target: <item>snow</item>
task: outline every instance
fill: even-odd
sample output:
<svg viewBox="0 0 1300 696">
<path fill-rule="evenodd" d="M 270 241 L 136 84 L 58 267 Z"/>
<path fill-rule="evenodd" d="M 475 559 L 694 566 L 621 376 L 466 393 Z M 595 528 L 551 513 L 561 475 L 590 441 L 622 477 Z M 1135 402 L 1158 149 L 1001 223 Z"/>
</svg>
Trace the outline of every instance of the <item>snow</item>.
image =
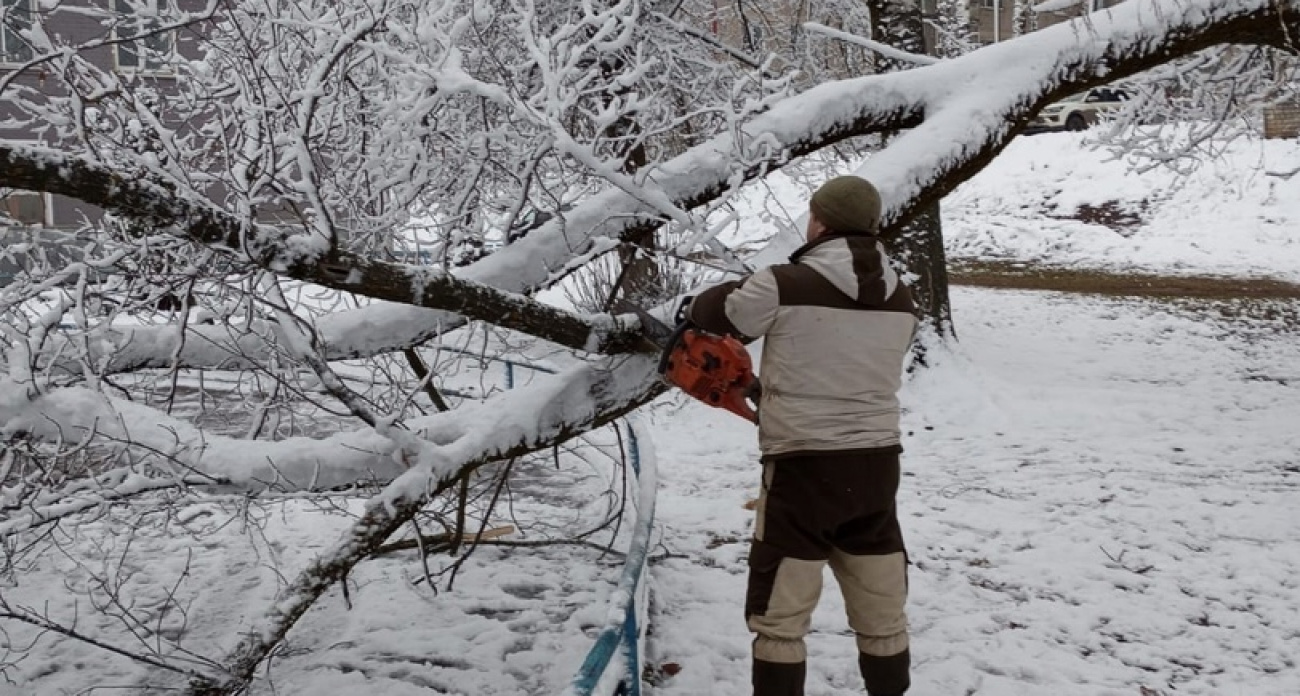
<svg viewBox="0 0 1300 696">
<path fill-rule="evenodd" d="M 908 386 L 908 478 L 901 500 L 912 550 L 918 693 L 1217 693 L 1227 690 L 1295 694 L 1297 536 L 1295 435 L 1297 341 L 1292 306 L 1232 306 L 1187 308 L 1089 297 L 958 289 L 953 298 L 962 340 Z M 565 687 L 595 631 L 608 622 L 616 571 L 573 549 L 543 547 L 526 552 L 487 548 L 467 565 L 459 591 L 436 595 L 410 557 L 371 560 L 313 607 L 254 686 L 254 693 L 383 692 L 552 693 Z M 103 608 L 119 598 L 144 616 L 139 626 L 101 610 L 78 629 L 180 658 L 184 649 L 219 657 L 242 632 L 263 630 L 265 607 L 294 608 L 275 593 L 314 559 L 342 555 L 360 505 L 351 499 L 321 510 L 294 499 L 267 502 L 251 526 L 247 502 L 234 495 L 173 516 L 161 497 L 139 496 L 118 505 L 100 504 L 141 486 L 130 476 L 102 497 L 58 502 L 5 519 L 9 531 L 83 508 L 73 524 L 41 528 L 20 569 L 4 568 L 4 602 L 70 623 L 88 600 Z M 1002 170 L 992 168 L 954 194 L 946 211 L 954 256 L 1288 277 L 1295 274 L 1293 183 L 1256 175 L 1244 148 L 1220 177 L 1179 181 L 1119 176 L 1065 136 L 1013 143 Z M 843 124 L 867 106 L 904 115 L 926 107 L 932 118 L 856 170 L 879 183 L 892 209 L 976 146 L 1034 91 L 1058 80 L 1063 61 L 1103 62 L 1103 45 L 1066 25 L 1020 39 L 1040 60 L 999 45 L 910 73 L 827 85 L 775 106 L 748 124 L 744 140 L 713 140 L 662 166 L 641 186 L 609 191 L 464 272 L 462 278 L 520 292 L 544 283 L 573 256 L 639 215 L 661 214 L 695 225 L 673 202 L 735 178 L 731 157 L 758 142 L 778 147 Z M 623 358 L 564 370 L 511 394 L 406 424 L 430 442 L 411 463 L 381 433 L 363 432 L 262 443 L 206 435 L 181 419 L 88 390 L 69 387 L 29 401 L 13 383 L 0 382 L 0 417 L 8 437 L 24 431 L 54 436 L 88 424 L 244 486 L 289 477 L 294 485 L 328 485 L 367 474 L 396 479 L 372 505 L 416 499 L 463 461 L 501 453 L 591 419 L 594 399 L 626 404 L 651 380 L 649 359 Z M 750 516 L 741 507 L 757 481 L 752 428 L 718 412 L 668 397 L 650 411 L 661 467 L 659 543 L 669 552 L 651 568 L 655 604 L 650 658 L 685 667 L 656 690 L 665 694 L 744 691 L 748 640 L 739 617 Z M 554 461 L 530 456 L 521 465 L 538 480 L 517 501 L 533 525 L 577 533 L 611 492 L 607 443 L 555 450 Z M 137 685 L 156 676 L 109 654 L 15 624 L 5 626 L 16 646 L 36 641 L 32 659 L 0 663 L 8 687 L 38 693 Z M 1123 49 L 1158 51 L 1158 37 L 1210 14 L 1228 18 L 1264 5 L 1242 2 L 1135 3 L 1092 20 Z M 321 333 L 343 338 L 334 350 L 428 338 L 448 314 L 383 306 L 347 316 Z M 856 692 L 853 661 L 834 592 L 828 592 L 813 635 L 811 695 Z M 1044 218 L 1111 203 L 1153 211 L 1150 222 L 1120 232 Z M 797 225 L 771 223 L 780 235 L 762 258 L 797 237 Z M 626 548 L 631 524 L 601 540 Z M 960 97 L 957 88 L 978 77 L 985 91 Z"/>
<path fill-rule="evenodd" d="M 956 287 L 952 296 L 960 341 L 904 389 L 905 479 L 899 501 L 910 551 L 916 694 L 1075 695 L 1298 693 L 1300 512 L 1296 512 L 1300 349 L 1294 302 L 1182 305 L 1087 296 Z M 622 559 L 581 547 L 479 548 L 450 592 L 430 593 L 413 551 L 366 561 L 349 576 L 350 608 L 336 587 L 308 612 L 253 693 L 558 693 L 565 689 L 609 614 Z M 1253 175 L 1258 163 L 1292 157 L 1294 142 L 1245 142 L 1189 180 L 1150 171 L 1137 178 L 1071 133 L 1023 138 L 945 203 L 950 254 L 960 258 L 1006 258 L 1102 267 L 1135 265 L 1166 272 L 1295 275 L 1293 182 Z M 23 573 L 5 576 L 4 599 L 66 620 L 78 611 L 66 586 L 88 593 L 91 570 L 70 560 L 99 554 L 130 571 L 121 590 L 140 607 L 164 607 L 167 590 L 176 586 L 188 613 L 154 612 L 156 637 L 215 657 L 272 602 L 275 591 L 345 529 L 362 504 L 344 497 L 327 506 L 290 498 L 251 508 L 238 497 L 213 492 L 181 504 L 167 526 L 162 505 L 149 497 L 97 509 L 78 527 L 43 528 L 66 550 L 41 553 Z M 741 505 L 757 493 L 758 473 L 753 428 L 728 414 L 669 395 L 645 411 L 649 443 L 657 452 L 659 492 L 649 580 L 653 631 L 646 647 L 654 695 L 745 692 L 750 641 L 741 616 L 751 515 Z M 522 461 L 512 492 L 512 516 L 491 523 L 519 523 L 525 541 L 586 530 L 622 481 L 594 447 L 613 445 L 609 429 L 593 432 L 592 444 Z M 9 668 L 2 694 L 75 692 L 91 686 L 140 684 L 148 671 L 83 644 L 46 635 L 31 658 Z M 839 594 L 829 577 L 810 640 L 809 696 L 861 694 Z M 1126 235 L 1044 216 L 1087 204 L 1148 199 L 1158 206 Z M 512 398 L 582 410 L 588 381 L 568 373 Z M 477 436 L 457 443 L 462 425 L 500 415 L 488 401 L 428 438 L 458 448 L 484 445 Z M 789 220 L 756 215 L 758 201 L 741 197 L 739 218 L 751 235 L 789 229 Z M 766 184 L 792 216 L 803 209 L 804 185 L 773 175 Z M 79 624 L 94 636 L 121 636 L 118 622 L 102 617 Z M 625 550 L 633 530 L 630 516 L 617 534 L 592 538 Z M 521 420 L 494 438 L 505 442 L 540 429 Z M 36 635 L 20 625 L 5 625 L 15 645 Z M 451 559 L 432 556 L 435 574 Z"/>
<path fill-rule="evenodd" d="M 1032 6 L 1033 11 L 1038 13 L 1057 12 L 1067 10 L 1082 4 L 1085 0 L 1047 0 L 1044 2 L 1038 3 Z"/>
<path fill-rule="evenodd" d="M 1300 160 L 1300 141 L 1243 138 L 1226 145 L 1221 153 L 1184 178 L 1163 167 L 1136 174 L 1134 161 L 1114 161 L 1109 150 L 1089 146 L 1092 134 L 1060 133 L 1018 138 L 988 168 L 943 200 L 948 254 L 960 258 L 1042 261 L 1078 267 L 1127 267 L 1180 274 L 1201 273 L 1244 276 L 1265 276 L 1300 282 L 1300 178 L 1268 177 L 1263 171 Z M 1134 217 L 1137 224 L 1113 228 L 1076 219 L 1080 206 L 1108 206 Z"/>
<path fill-rule="evenodd" d="M 369 428 L 318 438 L 303 436 L 268 442 L 208 434 L 184 419 L 167 416 L 148 406 L 107 396 L 85 388 L 63 388 L 31 400 L 20 386 L 0 379 L 0 438 L 24 432 L 54 439 L 61 434 L 83 436 L 82 423 L 94 424 L 95 432 L 116 442 L 133 442 L 141 449 L 162 454 L 188 472 L 219 479 L 224 483 L 256 491 L 268 486 L 278 490 L 325 489 L 372 477 L 382 481 L 400 478 L 386 495 L 391 499 L 416 496 L 463 463 L 509 451 L 513 447 L 542 440 L 564 426 L 586 422 L 593 418 L 597 390 L 604 390 L 602 406 L 631 402 L 651 382 L 647 377 L 655 367 L 653 358 L 637 356 L 606 363 L 582 363 L 556 375 L 547 375 L 526 386 L 452 411 L 408 420 L 404 425 L 430 444 L 421 448 L 417 468 L 406 462 L 399 444 Z M 473 427 L 490 421 L 492 427 Z"/>
<path fill-rule="evenodd" d="M 595 548 L 564 546 L 509 549 L 485 545 L 460 572 L 450 593 L 443 573 L 454 559 L 443 554 L 428 559 L 441 591 L 430 590 L 414 550 L 393 553 L 365 562 L 349 576 L 350 597 L 332 592 L 308 612 L 290 639 L 293 648 L 276 657 L 273 677 L 254 693 L 345 693 L 368 688 L 384 694 L 427 693 L 429 688 L 466 694 L 556 693 L 568 682 L 606 617 L 621 559 Z M 19 576 L 6 575 L 0 597 L 14 606 L 42 606 L 52 619 L 70 619 L 77 610 L 74 599 L 103 601 L 112 589 L 124 604 L 143 608 L 145 645 L 175 646 L 215 657 L 271 603 L 278 588 L 326 548 L 324 541 L 346 530 L 362 503 L 346 498 L 253 502 L 238 496 L 200 494 L 171 512 L 154 500 L 105 509 L 73 528 L 52 528 L 36 542 L 49 548 Z M 611 495 L 627 486 L 622 473 L 582 459 L 616 449 L 612 433 L 605 429 L 573 448 L 560 471 L 545 457 L 517 463 L 511 480 L 509 513 L 501 521 L 524 530 L 509 540 L 536 543 L 596 528 L 617 502 Z M 16 681 L 0 686 L 0 694 L 76 692 L 91 686 L 124 688 L 147 682 L 162 686 L 162 676 L 74 641 L 45 636 L 33 657 L 6 671 Z M 111 617 L 96 615 L 78 625 L 102 638 L 116 638 L 127 647 L 141 647 Z M 476 476 L 477 486 L 501 473 L 496 464 Z M 629 527 L 619 529 L 614 549 L 626 549 Z M 6 625 L 10 636 L 36 637 L 21 626 Z M 97 572 L 111 578 L 106 588 L 88 584 Z M 103 565 L 77 562 L 103 554 Z M 599 534 L 591 539 L 598 546 L 608 541 Z M 174 590 L 180 606 L 167 600 Z"/>
<path fill-rule="evenodd" d="M 1296 654 L 1300 516 L 1293 503 L 1300 486 L 1295 418 L 1300 409 L 1298 326 L 1216 315 L 1215 311 L 1082 296 L 956 288 L 953 300 L 961 342 L 905 388 L 905 480 L 898 500 L 909 547 L 915 694 L 1135 694 L 1296 693 L 1300 691 Z M 656 694 L 745 693 L 748 677 L 748 639 L 742 619 L 746 544 L 753 517 L 740 506 L 757 494 L 759 475 L 752 433 L 721 414 L 693 405 L 656 411 L 664 482 L 661 501 L 665 545 L 674 556 L 652 569 L 656 607 L 650 661 L 680 663 L 681 673 L 665 681 Z M 853 645 L 830 574 L 810 641 L 810 696 L 860 693 Z"/>
<path fill-rule="evenodd" d="M 992 147 L 1009 131 L 1008 117 L 1050 94 L 1064 95 L 1063 82 L 1068 75 L 1090 74 L 1118 79 L 1126 76 L 1109 67 L 1117 57 L 1159 53 L 1158 45 L 1211 18 L 1226 21 L 1259 8 L 1246 0 L 1214 3 L 1127 2 L 1083 18 L 1050 26 L 1007 42 L 991 44 L 960 58 L 878 77 L 870 84 L 886 93 L 906 91 L 925 111 L 925 121 L 891 141 L 888 148 L 863 163 L 855 172 L 876 183 L 884 203 L 885 219 L 891 221 L 903 205 L 930 184 L 965 164 L 972 153 Z M 848 83 L 837 86 L 847 100 L 852 93 Z"/>
<path fill-rule="evenodd" d="M 1057 265 L 1080 268 L 1272 278 L 1300 282 L 1300 237 L 1295 230 L 1300 217 L 1300 177 L 1284 178 L 1265 174 L 1300 160 L 1300 141 L 1244 137 L 1214 149 L 1222 151 L 1186 176 L 1132 157 L 1118 159 L 1098 141 L 1097 131 L 1046 134 L 1018 137 L 984 170 L 941 201 L 946 249 L 950 261 L 1001 261 Z M 730 246 L 761 237 L 767 244 L 751 261 L 757 267 L 780 262 L 803 242 L 801 227 L 812 187 L 777 171 L 733 199 L 739 208 L 754 211 L 718 237 Z M 1115 226 L 1080 219 L 1080 207 L 1111 208 L 1126 221 Z M 847 169 L 859 169 L 861 162 L 850 162 Z"/>
<path fill-rule="evenodd" d="M 635 187 L 636 196 L 614 187 L 585 201 L 562 221 L 552 221 L 518 242 L 463 271 L 460 278 L 512 292 L 526 292 L 546 284 L 551 269 L 563 267 L 575 253 L 586 251 L 594 239 L 616 235 L 631 219 L 659 215 L 691 222 L 672 202 L 695 198 L 705 191 L 725 187 L 739 175 L 734 156 L 762 142 L 778 152 L 808 140 L 812 134 L 834 131 L 869 114 L 884 124 L 906 114 L 926 112 L 926 124 L 896 139 L 887 153 L 866 163 L 860 172 L 879 183 L 888 213 L 932 179 L 968 152 L 985 144 L 987 134 L 973 123 L 999 129 L 1007 114 L 1089 69 L 1104 70 L 1109 56 L 1159 52 L 1164 40 L 1209 17 L 1225 21 L 1271 7 L 1261 0 L 1166 2 L 1136 0 L 1088 17 L 1086 33 L 1081 22 L 1065 23 L 955 59 L 903 73 L 860 78 L 822 85 L 780 102 L 748 121 L 741 132 L 712 139 L 659 166 Z M 410 346 L 430 337 L 435 326 L 456 321 L 451 314 L 381 304 L 383 312 L 364 311 L 370 332 L 347 331 L 359 320 L 352 316 L 322 322 L 322 333 L 337 339 L 327 343 L 336 354 L 354 354 L 380 346 Z M 20 147 L 18 154 L 57 161 L 67 160 Z M 978 83 L 980 90 L 964 89 Z"/>
<path fill-rule="evenodd" d="M 940 59 L 931 56 L 903 51 L 881 42 L 861 37 L 851 33 L 832 28 L 816 22 L 805 22 L 800 26 L 805 30 L 810 32 L 824 35 L 837 40 L 865 47 L 884 57 L 914 65 L 927 65 L 937 63 Z"/>
</svg>

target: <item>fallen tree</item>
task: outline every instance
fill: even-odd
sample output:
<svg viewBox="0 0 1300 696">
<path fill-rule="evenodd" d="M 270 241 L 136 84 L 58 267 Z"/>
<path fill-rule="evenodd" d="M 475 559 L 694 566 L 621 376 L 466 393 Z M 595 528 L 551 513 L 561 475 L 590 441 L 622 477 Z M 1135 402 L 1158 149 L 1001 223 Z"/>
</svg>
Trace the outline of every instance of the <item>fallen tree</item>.
<svg viewBox="0 0 1300 696">
<path fill-rule="evenodd" d="M 643 79 L 654 94 L 654 57 L 637 52 L 635 4 L 618 2 L 573 24 L 543 22 L 538 15 L 430 19 L 381 2 L 353 15 L 323 6 L 283 21 L 300 22 L 306 39 L 278 57 L 299 89 L 281 92 L 274 120 L 241 119 L 257 81 L 231 73 L 230 97 L 205 115 L 217 126 L 203 132 L 223 146 L 195 160 L 174 144 L 195 134 L 154 118 L 147 147 L 89 132 L 84 149 L 67 141 L 35 146 L 0 140 L 0 186 L 58 193 L 108 210 L 99 247 L 67 265 L 50 264 L 0 300 L 10 317 L 5 375 L 0 380 L 0 433 L 51 444 L 102 437 L 108 447 L 136 452 L 175 478 L 206 476 L 249 489 L 313 489 L 346 483 L 361 475 L 389 482 L 351 529 L 285 587 L 280 598 L 219 663 L 220 670 L 188 671 L 191 694 L 240 692 L 308 607 L 454 481 L 488 462 L 548 448 L 643 406 L 661 391 L 631 318 L 563 311 L 532 296 L 629 237 L 666 226 L 688 231 L 701 245 L 710 237 L 705 215 L 745 184 L 786 163 L 857 135 L 904 131 L 858 170 L 883 192 L 887 236 L 996 158 L 1040 108 L 1062 97 L 1218 45 L 1263 45 L 1295 53 L 1300 27 L 1296 2 L 1129 1 L 1110 10 L 952 59 L 895 73 L 825 83 L 794 95 L 762 95 L 738 123 L 685 137 L 673 125 L 709 123 L 708 113 L 659 118 L 629 90 Z M 257 442 L 258 464 L 246 456 L 251 441 L 222 437 L 111 394 L 111 377 L 145 368 L 249 367 L 267 372 L 276 360 L 311 372 L 366 427 L 328 439 L 301 437 Z M 87 289 L 111 252 L 147 261 L 159 237 L 197 245 L 249 278 L 240 302 L 257 304 L 270 277 L 312 284 L 366 300 L 336 313 L 273 300 L 244 333 L 186 324 L 128 328 L 86 318 Z M 404 408 L 383 410 L 337 375 L 330 363 L 345 358 L 377 359 L 445 335 L 468 323 L 501 327 L 566 349 L 566 368 L 531 385 L 444 413 L 420 416 Z M 435 245 L 444 262 L 431 267 L 405 264 L 386 252 L 415 206 L 435 216 L 467 209 L 464 197 L 501 191 L 509 221 L 517 217 L 537 179 L 563 181 L 575 171 L 599 191 L 581 196 L 549 220 L 462 266 L 449 261 L 466 241 L 455 225 Z M 467 125 L 463 132 L 480 150 L 452 151 L 431 122 L 460 109 L 510 125 L 524 182 L 494 159 L 490 138 Z M 530 69 L 521 74 L 485 61 L 476 75 L 451 61 L 468 42 L 516 28 Z M 85 117 L 87 82 L 109 80 L 64 50 L 57 59 L 73 96 L 52 100 L 21 89 L 11 96 L 35 115 L 54 107 Z M 640 143 L 669 154 L 631 175 L 612 165 L 611 136 L 603 127 L 619 116 L 646 117 Z M 259 14 L 235 15 L 209 38 L 215 45 L 242 46 L 247 61 L 277 33 Z M 474 175 L 451 182 L 435 178 L 440 157 L 463 155 Z M 38 297 L 70 284 L 74 289 L 61 303 L 30 309 Z M 203 278 L 173 251 L 168 277 Z M 276 200 L 297 218 L 270 222 L 258 210 Z M 396 387 L 405 406 L 428 383 L 409 380 Z M 135 93 L 123 100 L 123 123 L 144 112 Z M 194 171 L 220 171 L 224 200 Z M 586 87 L 596 74 L 607 88 L 593 104 Z M 392 78 L 373 94 L 360 86 L 382 72 Z M 77 331 L 54 337 L 65 316 L 73 316 Z M 536 163 L 549 157 L 564 161 L 542 176 Z M 327 16 L 340 25 L 329 31 L 305 18 Z M 392 149 L 361 143 L 369 133 Z"/>
</svg>

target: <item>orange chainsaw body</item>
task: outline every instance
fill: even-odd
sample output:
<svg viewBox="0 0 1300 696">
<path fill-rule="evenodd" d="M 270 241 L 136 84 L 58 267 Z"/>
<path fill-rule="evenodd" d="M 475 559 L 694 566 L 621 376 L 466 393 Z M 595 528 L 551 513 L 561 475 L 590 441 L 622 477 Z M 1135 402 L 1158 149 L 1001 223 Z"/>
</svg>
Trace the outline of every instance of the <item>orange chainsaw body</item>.
<svg viewBox="0 0 1300 696">
<path fill-rule="evenodd" d="M 756 385 L 751 359 L 743 344 L 733 337 L 714 335 L 695 328 L 684 322 L 674 332 L 660 362 L 660 373 L 665 381 L 709 405 L 725 409 L 753 422 L 758 423 L 758 414 L 748 401 Z"/>
</svg>

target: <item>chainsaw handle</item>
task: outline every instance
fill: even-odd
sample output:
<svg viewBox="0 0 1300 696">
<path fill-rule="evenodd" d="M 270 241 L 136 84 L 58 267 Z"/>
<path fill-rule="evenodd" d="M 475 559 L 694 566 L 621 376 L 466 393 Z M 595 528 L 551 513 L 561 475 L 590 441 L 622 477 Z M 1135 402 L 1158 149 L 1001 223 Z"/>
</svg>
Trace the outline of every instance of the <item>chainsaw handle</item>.
<svg viewBox="0 0 1300 696">
<path fill-rule="evenodd" d="M 662 351 L 658 365 L 658 372 L 661 376 L 665 376 L 670 368 L 670 362 L 673 356 L 674 350 L 682 342 L 684 334 L 693 327 L 686 321 L 679 321 L 666 343 L 666 348 Z"/>
<path fill-rule="evenodd" d="M 685 323 L 690 323 L 688 313 L 690 305 L 696 297 L 692 295 L 684 296 L 679 304 L 674 316 L 674 323 L 679 326 Z"/>
</svg>

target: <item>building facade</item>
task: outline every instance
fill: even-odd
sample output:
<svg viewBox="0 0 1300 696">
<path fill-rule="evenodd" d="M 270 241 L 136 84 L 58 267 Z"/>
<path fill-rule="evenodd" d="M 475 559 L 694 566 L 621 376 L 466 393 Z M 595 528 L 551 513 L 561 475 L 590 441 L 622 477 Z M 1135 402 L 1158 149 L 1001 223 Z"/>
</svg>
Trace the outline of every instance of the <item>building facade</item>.
<svg viewBox="0 0 1300 696">
<path fill-rule="evenodd" d="M 986 45 L 1007 40 L 1019 34 L 1057 24 L 1116 5 L 1124 0 L 1049 0 L 1036 2 L 1032 0 L 970 0 L 969 9 L 972 31 L 979 44 Z"/>
<path fill-rule="evenodd" d="M 33 44 L 31 31 L 35 26 L 64 45 L 86 46 L 78 55 L 101 70 L 116 73 L 126 82 L 147 81 L 164 93 L 175 80 L 170 66 L 176 55 L 198 55 L 198 35 L 194 28 L 159 32 L 167 8 L 155 15 L 137 15 L 126 0 L 64 0 L 54 4 L 37 0 L 0 0 L 3 6 L 3 23 L 0 27 L 0 138 L 10 141 L 48 144 L 52 135 L 47 124 L 35 122 L 14 104 L 17 99 L 31 100 L 32 93 L 56 95 L 67 91 L 61 78 L 54 73 L 53 61 L 43 61 L 41 53 Z M 15 223 L 39 229 L 73 229 L 102 215 L 98 209 L 75 200 L 59 196 L 0 188 L 0 212 L 9 221 L 0 220 L 0 235 Z M 178 12 L 201 10 L 201 0 L 178 0 L 170 7 Z M 118 41 L 130 36 L 144 36 L 140 41 Z"/>
<path fill-rule="evenodd" d="M 37 0 L 0 0 L 3 10 L 0 26 L 0 139 L 12 142 L 53 146 L 56 135 L 50 125 L 22 109 L 19 104 L 68 94 L 68 88 L 58 71 L 58 61 L 46 59 L 35 40 L 41 34 L 53 38 L 60 46 L 81 46 L 77 56 L 102 71 L 116 75 L 126 85 L 146 84 L 164 95 L 175 86 L 176 77 L 171 66 L 178 57 L 197 57 L 199 33 L 195 26 L 164 31 L 166 18 L 203 9 L 202 0 L 159 0 L 156 4 L 115 0 L 62 0 L 56 4 Z M 75 199 L 46 193 L 0 188 L 0 248 L 22 243 L 39 245 L 45 255 L 59 257 L 69 244 L 77 241 L 76 231 L 102 217 L 102 210 Z M 0 287 L 6 284 L 25 263 L 23 255 L 0 255 Z M 136 9 L 152 10 L 137 14 Z"/>
<path fill-rule="evenodd" d="M 851 22 L 843 16 L 845 7 L 861 7 L 863 16 L 870 17 L 870 7 L 894 2 L 919 9 L 923 27 L 925 52 L 934 55 L 939 0 L 881 0 L 877 2 L 843 3 L 829 12 L 826 5 L 813 0 L 687 0 L 682 4 L 678 18 L 692 26 L 709 32 L 725 45 L 758 55 L 767 51 L 790 55 L 808 51 L 809 45 L 801 45 L 800 41 L 816 41 L 828 44 L 834 43 L 834 39 L 822 38 L 811 39 L 801 27 L 804 23 L 812 22 L 838 28 Z M 1019 34 L 1060 23 L 1113 6 L 1124 0 L 967 0 L 966 11 L 969 16 L 968 30 L 973 43 L 984 45 L 1007 40 Z"/>
</svg>

